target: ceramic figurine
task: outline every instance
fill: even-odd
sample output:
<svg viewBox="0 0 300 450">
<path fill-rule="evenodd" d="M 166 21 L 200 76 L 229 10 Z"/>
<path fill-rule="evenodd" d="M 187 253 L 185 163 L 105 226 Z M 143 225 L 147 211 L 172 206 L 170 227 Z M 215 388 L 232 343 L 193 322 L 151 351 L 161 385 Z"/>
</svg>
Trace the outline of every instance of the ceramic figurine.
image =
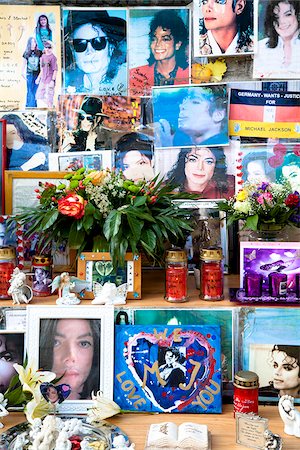
<svg viewBox="0 0 300 450">
<path fill-rule="evenodd" d="M 284 395 L 280 398 L 278 406 L 280 415 L 284 423 L 284 432 L 289 435 L 293 435 L 300 438 L 300 412 L 294 408 L 294 398 L 288 395 Z"/>
<path fill-rule="evenodd" d="M 95 297 L 91 304 L 110 305 L 120 305 L 126 303 L 126 299 L 128 287 L 127 282 L 117 287 L 114 283 L 108 282 L 103 285 L 97 282 L 93 282 L 93 292 Z"/>
<path fill-rule="evenodd" d="M 123 435 L 118 435 L 113 438 L 112 447 L 113 449 L 120 450 L 134 450 L 135 448 L 135 444 L 127 445 L 129 443 Z"/>
<path fill-rule="evenodd" d="M 4 399 L 4 395 L 1 392 L 0 394 L 0 420 L 3 417 L 7 416 L 9 414 L 7 410 L 6 409 L 7 401 L 8 400 Z M 0 429 L 3 428 L 4 425 L 0 422 Z"/>
<path fill-rule="evenodd" d="M 56 301 L 57 304 L 62 305 L 76 305 L 80 303 L 80 300 L 72 290 L 79 292 L 83 291 L 91 284 L 74 276 L 70 276 L 68 272 L 64 272 L 59 275 L 55 277 L 51 284 L 52 294 L 57 288 L 59 297 Z"/>
<path fill-rule="evenodd" d="M 17 266 L 13 271 L 12 275 L 9 281 L 10 285 L 8 290 L 8 294 L 12 296 L 13 304 L 19 304 L 24 303 L 28 304 L 32 300 L 33 296 L 32 290 L 29 286 L 25 284 L 26 280 L 26 274 L 21 271 Z"/>
<path fill-rule="evenodd" d="M 264 450 L 274 449 L 275 450 L 282 450 L 282 438 L 277 434 L 272 433 L 270 430 L 265 430 L 264 435 L 265 441 L 265 445 Z"/>
</svg>

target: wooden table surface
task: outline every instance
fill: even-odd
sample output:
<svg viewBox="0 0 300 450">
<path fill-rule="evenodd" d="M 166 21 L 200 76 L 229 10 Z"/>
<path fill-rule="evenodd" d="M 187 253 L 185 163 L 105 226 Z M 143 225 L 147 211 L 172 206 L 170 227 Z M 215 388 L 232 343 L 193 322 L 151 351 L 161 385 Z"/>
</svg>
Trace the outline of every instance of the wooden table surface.
<svg viewBox="0 0 300 450">
<path fill-rule="evenodd" d="M 207 425 L 212 437 L 212 450 L 224 450 L 247 449 L 248 447 L 236 444 L 235 425 L 235 420 L 233 417 L 233 405 L 224 405 L 222 414 L 145 414 L 121 414 L 106 420 L 121 428 L 124 433 L 128 436 L 131 442 L 135 443 L 135 450 L 144 450 L 147 432 L 151 423 L 158 423 L 167 421 L 171 421 L 177 424 L 188 421 Z M 259 406 L 259 415 L 269 420 L 269 428 L 275 433 L 280 434 L 283 439 L 283 450 L 300 450 L 300 438 L 284 434 L 283 429 L 283 423 L 279 417 L 278 408 L 275 406 Z M 9 413 L 11 414 L 3 419 L 5 426 L 1 431 L 2 432 L 15 425 L 25 421 L 25 416 L 21 413 Z"/>
</svg>

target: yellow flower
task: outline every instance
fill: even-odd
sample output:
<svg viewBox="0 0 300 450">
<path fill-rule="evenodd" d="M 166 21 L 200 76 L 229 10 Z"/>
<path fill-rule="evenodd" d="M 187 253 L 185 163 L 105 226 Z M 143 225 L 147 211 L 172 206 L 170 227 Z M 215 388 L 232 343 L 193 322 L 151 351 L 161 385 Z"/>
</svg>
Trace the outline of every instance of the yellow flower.
<svg viewBox="0 0 300 450">
<path fill-rule="evenodd" d="M 93 185 L 98 186 L 104 183 L 105 178 L 107 177 L 108 173 L 106 170 L 103 170 L 99 171 L 93 171 L 88 174 L 87 178 L 90 179 Z"/>
<path fill-rule="evenodd" d="M 21 365 L 15 363 L 13 366 L 18 374 L 21 385 L 22 383 L 22 388 L 24 392 L 30 392 L 35 398 L 37 390 L 40 393 L 40 384 L 46 382 L 50 382 L 55 379 L 56 375 L 55 373 L 47 371 L 40 371 L 35 369 L 28 363 L 25 368 Z"/>
<path fill-rule="evenodd" d="M 95 396 L 92 392 L 92 399 L 94 403 L 92 407 L 88 409 L 87 416 L 87 422 L 91 423 L 103 420 L 116 414 L 120 413 L 121 410 L 118 404 L 113 401 L 102 396 L 102 392 L 99 390 Z"/>
<path fill-rule="evenodd" d="M 223 76 L 227 70 L 227 66 L 225 60 L 221 58 L 222 59 L 218 59 L 214 62 L 211 62 L 205 65 L 212 70 L 212 74 L 211 81 L 221 81 L 223 77 Z"/>
<path fill-rule="evenodd" d="M 243 201 L 247 199 L 248 197 L 248 193 L 245 189 L 241 189 L 243 190 L 240 190 L 236 196 L 236 200 L 239 201 Z"/>
<path fill-rule="evenodd" d="M 27 403 L 24 409 L 24 412 L 26 416 L 27 421 L 32 424 L 35 418 L 42 418 L 49 414 L 53 412 L 55 408 L 50 402 L 48 403 L 43 397 L 40 392 L 36 391 L 33 399 Z"/>
</svg>

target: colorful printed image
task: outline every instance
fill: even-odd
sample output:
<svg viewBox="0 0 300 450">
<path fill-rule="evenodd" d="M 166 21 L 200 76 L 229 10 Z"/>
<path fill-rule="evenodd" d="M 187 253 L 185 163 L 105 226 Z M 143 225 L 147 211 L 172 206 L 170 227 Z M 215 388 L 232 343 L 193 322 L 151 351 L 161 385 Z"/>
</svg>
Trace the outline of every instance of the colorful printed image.
<svg viewBox="0 0 300 450">
<path fill-rule="evenodd" d="M 254 52 L 254 4 L 253 0 L 225 0 L 221 1 L 201 0 L 195 0 L 194 5 L 194 56 L 198 57 L 203 56 L 212 56 L 235 55 L 245 54 Z"/>
<path fill-rule="evenodd" d="M 237 191 L 240 189 L 243 182 L 281 182 L 285 180 L 289 181 L 293 191 L 300 191 L 300 153 L 297 145 L 278 144 L 259 146 L 241 146 L 237 162 L 237 171 L 236 175 L 237 185 Z"/>
<path fill-rule="evenodd" d="M 275 0 L 259 0 L 258 5 L 258 49 L 254 56 L 253 75 L 254 78 L 269 78 L 288 79 L 299 78 L 300 74 L 300 55 L 299 51 L 300 47 L 300 20 L 299 16 L 300 12 L 300 5 L 298 0 L 289 0 L 285 1 Z"/>
<path fill-rule="evenodd" d="M 57 153 L 53 153 L 49 154 L 49 169 L 52 171 L 75 171 L 81 168 L 84 168 L 88 170 L 94 169 L 95 170 L 100 170 L 103 168 L 107 168 L 111 169 L 112 165 L 113 156 L 112 151 L 106 150 L 105 151 L 93 152 Z"/>
<path fill-rule="evenodd" d="M 159 88 L 154 88 L 152 93 L 153 97 L 154 125 L 155 129 L 155 148 L 182 147 L 189 147 L 194 145 L 217 146 L 229 145 L 228 131 L 227 124 L 228 124 L 227 107 L 228 103 L 226 85 L 218 85 L 182 87 L 178 88 L 173 87 Z"/>
<path fill-rule="evenodd" d="M 33 6 L 15 5 L 1 5 L 0 11 L 2 31 L 1 35 L 0 62 L 0 79 L 1 89 L 0 110 L 21 110 L 27 107 L 51 108 L 56 105 L 57 97 L 61 87 L 61 69 L 60 6 L 45 6 L 37 5 Z"/>
<path fill-rule="evenodd" d="M 151 181 L 154 177 L 154 149 L 153 138 L 145 133 L 135 132 L 125 134 L 119 138 L 115 145 L 115 166 L 118 170 L 122 170 L 125 177 L 128 179 L 136 181 L 141 180 Z"/>
<path fill-rule="evenodd" d="M 296 273 L 300 273 L 300 246 L 299 242 L 241 242 L 241 276 L 240 283 L 242 288 L 245 281 L 246 274 L 254 273 L 262 276 L 262 286 L 263 292 L 268 292 L 270 287 L 271 283 L 275 283 L 276 278 L 283 283 L 282 290 L 284 287 L 286 293 L 291 293 L 296 291 Z M 280 285 L 278 288 L 280 293 Z M 272 277 L 275 280 L 272 282 Z"/>
<path fill-rule="evenodd" d="M 118 286 L 126 282 L 127 280 L 126 271 L 126 267 L 122 269 L 120 267 L 115 270 L 113 266 L 112 261 L 97 261 L 92 264 L 92 282 L 96 282 L 102 284 L 109 282 L 114 283 Z"/>
<path fill-rule="evenodd" d="M 234 186 L 235 182 L 233 160 L 230 154 L 232 150 L 230 147 L 200 147 L 195 147 L 183 148 L 180 150 L 174 148 L 168 149 L 156 149 L 155 154 L 155 172 L 161 176 L 168 182 L 174 183 L 178 186 L 178 190 L 182 192 L 197 193 L 201 199 L 213 199 L 228 198 L 234 195 Z"/>
<path fill-rule="evenodd" d="M 0 112 L 0 118 L 6 120 L 6 168 L 9 170 L 32 171 L 43 171 L 48 170 L 48 156 L 51 151 L 49 133 L 50 135 L 50 122 L 48 113 L 44 111 L 32 110 L 27 110 L 23 112 Z"/>
<path fill-rule="evenodd" d="M 140 411 L 206 413 L 221 413 L 221 382 L 220 337 L 220 326 L 193 326 L 185 325 L 181 326 L 161 325 L 155 326 L 121 325 L 116 327 L 115 374 L 114 400 L 122 407 L 134 411 Z M 136 393 L 134 398 L 129 394 L 132 390 Z"/>
<path fill-rule="evenodd" d="M 260 387 L 259 394 L 262 401 L 278 402 L 278 395 L 286 394 L 294 397 L 297 404 L 300 404 L 300 389 L 299 368 L 300 364 L 299 329 L 300 310 L 294 307 L 276 308 L 247 308 L 245 307 L 240 309 L 239 323 L 240 337 L 239 347 L 241 350 L 238 355 L 240 357 L 239 368 L 245 370 L 250 370 L 256 372 L 259 376 L 259 381 Z"/>
<path fill-rule="evenodd" d="M 126 33 L 126 9 L 110 9 L 104 10 L 98 9 L 64 9 L 63 13 L 64 35 L 64 92 L 70 94 L 85 93 L 99 95 L 127 95 L 127 63 L 126 56 L 127 52 Z"/>
<path fill-rule="evenodd" d="M 189 9 L 170 9 L 172 8 L 156 9 L 149 8 L 147 9 L 130 9 L 129 46 L 130 70 L 129 87 L 131 95 L 150 95 L 152 86 L 157 86 L 189 84 L 189 77 L 190 73 L 189 64 L 190 47 L 189 46 Z"/>
<path fill-rule="evenodd" d="M 0 337 L 0 393 L 4 394 L 8 387 L 12 378 L 17 374 L 13 366 L 15 363 L 19 364 L 23 364 L 24 344 L 24 333 L 6 333 L 1 330 Z"/>
<path fill-rule="evenodd" d="M 121 138 L 124 133 L 133 131 L 139 126 L 140 116 L 140 99 L 132 97 L 108 96 L 103 97 L 86 95 L 64 95 L 59 97 L 59 108 L 60 112 L 58 121 L 59 147 L 59 152 L 72 152 L 95 151 L 112 149 L 116 142 Z"/>
</svg>

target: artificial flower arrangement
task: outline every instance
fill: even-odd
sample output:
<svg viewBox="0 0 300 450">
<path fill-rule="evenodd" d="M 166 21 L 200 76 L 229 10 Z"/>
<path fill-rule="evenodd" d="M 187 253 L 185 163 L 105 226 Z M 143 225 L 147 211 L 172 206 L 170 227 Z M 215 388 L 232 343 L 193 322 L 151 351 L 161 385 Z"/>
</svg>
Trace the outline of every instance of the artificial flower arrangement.
<svg viewBox="0 0 300 450">
<path fill-rule="evenodd" d="M 248 229 L 256 231 L 275 225 L 282 227 L 286 225 L 293 224 L 299 225 L 300 221 L 299 208 L 300 210 L 300 197 L 298 192 L 293 192 L 289 183 L 290 182 L 276 183 L 263 182 L 260 184 L 255 184 L 246 182 L 239 192 L 233 197 L 228 200 L 219 202 L 218 206 L 221 211 L 225 211 L 227 216 L 227 224 L 230 225 L 234 222 L 240 220 L 244 221 L 243 229 Z"/>
<path fill-rule="evenodd" d="M 114 170 L 88 171 L 82 168 L 65 176 L 66 182 L 57 186 L 48 182 L 44 183 L 40 182 L 39 187 L 36 191 L 39 202 L 38 206 L 24 209 L 22 213 L 17 216 L 18 222 L 22 225 L 31 223 L 24 233 L 27 239 L 36 233 L 40 235 L 44 248 L 48 247 L 52 240 L 58 243 L 67 240 L 70 248 L 77 249 L 79 254 L 84 248 L 88 251 L 109 251 L 111 256 L 114 267 L 123 265 L 126 252 L 130 250 L 134 253 L 142 250 L 152 258 L 162 262 L 166 242 L 177 244 L 178 239 L 183 239 L 192 229 L 186 219 L 190 216 L 190 210 L 184 209 L 173 203 L 175 199 L 186 198 L 187 194 L 174 192 L 175 185 L 164 184 L 156 178 L 152 182 L 140 181 L 135 182 L 125 179 L 123 173 Z"/>
</svg>

